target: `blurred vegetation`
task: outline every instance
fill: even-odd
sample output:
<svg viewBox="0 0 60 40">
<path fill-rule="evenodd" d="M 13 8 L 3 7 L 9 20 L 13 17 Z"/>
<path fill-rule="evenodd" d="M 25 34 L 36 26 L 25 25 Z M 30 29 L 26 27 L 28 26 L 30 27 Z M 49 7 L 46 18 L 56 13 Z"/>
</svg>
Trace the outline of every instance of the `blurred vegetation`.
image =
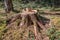
<svg viewBox="0 0 60 40">
<path fill-rule="evenodd" d="M 47 30 L 46 34 L 49 36 L 50 40 L 60 40 L 60 17 L 58 16 L 59 17 L 55 16 L 50 17 L 52 18 L 52 23 L 51 21 L 52 25 L 51 24 L 52 27 Z"/>
<path fill-rule="evenodd" d="M 20 10 L 22 8 L 30 7 L 33 8 L 41 8 L 46 7 L 47 8 L 51 7 L 52 8 L 56 7 L 60 7 L 59 4 L 60 4 L 60 0 L 55 1 L 57 0 L 12 0 L 13 2 L 14 8 Z M 0 0 L 0 7 L 4 7 L 4 5 L 3 0 Z"/>
<path fill-rule="evenodd" d="M 50 40 L 60 40 L 60 31 L 58 31 L 54 26 L 50 28 L 47 30 L 47 35 L 49 36 Z"/>
<path fill-rule="evenodd" d="M 0 40 L 2 40 L 2 35 L 4 34 L 3 30 L 4 32 L 6 25 L 6 20 L 3 18 L 1 18 L 5 16 L 0 15 Z"/>
</svg>

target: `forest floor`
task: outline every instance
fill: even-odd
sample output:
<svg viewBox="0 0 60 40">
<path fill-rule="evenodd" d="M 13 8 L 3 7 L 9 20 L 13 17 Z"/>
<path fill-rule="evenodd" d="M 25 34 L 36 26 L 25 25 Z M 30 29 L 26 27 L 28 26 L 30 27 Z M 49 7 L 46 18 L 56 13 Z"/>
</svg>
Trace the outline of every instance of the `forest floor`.
<svg viewBox="0 0 60 40">
<path fill-rule="evenodd" d="M 54 23 L 52 24 L 56 26 L 56 30 L 57 28 L 60 32 L 60 15 L 50 15 L 48 14 L 49 15 L 45 14 L 39 14 L 43 17 L 47 17 L 46 18 L 50 19 L 50 22 Z M 0 33 L 1 31 L 0 35 L 3 36 L 1 35 L 5 33 L 1 32 L 5 29 L 6 21 L 6 15 L 3 10 L 0 10 Z M 24 37 L 28 35 L 28 31 L 27 30 L 26 28 L 24 29 L 25 28 L 21 29 L 21 33 L 20 37 L 22 34 L 22 37 Z M 9 17 L 15 14 L 16 13 L 12 12 L 7 16 Z M 29 33 L 30 34 L 32 34 L 29 36 L 34 36 L 32 32 Z M 56 13 L 56 11 L 51 12 L 54 13 Z M 60 11 L 57 11 L 57 13 L 60 13 Z M 31 39 L 34 40 L 34 37 Z M 43 11 L 46 12 L 47 13 L 47 11 Z M 50 13 L 49 10 L 48 13 Z M 33 29 L 34 28 L 30 29 L 33 30 Z M 16 30 L 16 32 L 17 32 L 17 31 Z M 24 34 L 24 32 L 25 32 L 25 33 Z M 17 33 L 17 35 L 18 35 L 18 34 Z M 16 37 L 17 37 L 17 36 L 16 35 Z M 1 38 L 0 37 L 0 39 L 1 39 Z"/>
</svg>

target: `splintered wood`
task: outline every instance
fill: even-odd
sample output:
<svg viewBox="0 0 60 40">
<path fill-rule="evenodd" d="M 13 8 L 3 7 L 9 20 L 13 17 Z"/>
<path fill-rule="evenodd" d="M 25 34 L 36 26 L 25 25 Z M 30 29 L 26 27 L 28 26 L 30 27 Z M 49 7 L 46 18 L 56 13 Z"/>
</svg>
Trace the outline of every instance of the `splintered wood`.
<svg viewBox="0 0 60 40">
<path fill-rule="evenodd" d="M 19 31 L 18 30 L 21 31 L 21 29 L 22 27 L 27 29 L 28 28 L 29 31 L 29 27 L 32 27 L 33 29 L 32 31 L 33 31 L 34 34 L 35 36 L 35 39 L 34 40 L 43 40 L 44 38 L 42 37 L 41 31 L 38 30 L 43 30 L 46 31 L 46 28 L 45 25 L 43 23 L 42 20 L 39 19 L 39 17 L 38 17 L 39 15 L 38 15 L 36 10 L 28 9 L 27 7 L 25 10 L 23 9 L 22 13 L 18 14 L 17 15 L 13 16 L 11 18 L 8 18 L 8 20 L 7 20 L 7 28 L 8 30 L 11 29 L 12 32 L 12 29 Z M 17 24 L 14 24 L 16 22 L 16 20 L 18 20 L 18 23 Z M 16 28 L 14 28 L 16 25 L 18 26 Z M 13 23 L 15 26 L 13 27 Z M 20 32 L 17 32 L 17 33 L 20 33 Z M 18 40 L 20 40 L 19 38 Z M 11 28 L 13 28 L 11 29 Z M 13 34 L 13 32 L 12 33 Z M 18 19 L 19 19 L 19 20 Z M 8 32 L 8 31 L 7 31 Z M 14 40 L 14 39 L 13 39 Z"/>
</svg>

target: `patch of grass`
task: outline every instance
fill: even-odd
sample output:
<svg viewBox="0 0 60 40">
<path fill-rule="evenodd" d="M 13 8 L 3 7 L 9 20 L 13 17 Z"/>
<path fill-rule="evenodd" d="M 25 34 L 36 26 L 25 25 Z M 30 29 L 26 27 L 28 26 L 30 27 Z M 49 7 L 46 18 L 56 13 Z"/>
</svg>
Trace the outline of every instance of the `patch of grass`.
<svg viewBox="0 0 60 40">
<path fill-rule="evenodd" d="M 2 40 L 2 37 L 4 33 L 3 30 L 4 32 L 6 24 L 5 13 L 4 15 L 0 14 L 0 40 Z"/>
<path fill-rule="evenodd" d="M 52 20 L 52 22 L 56 27 L 60 26 L 60 17 L 54 17 Z"/>
<path fill-rule="evenodd" d="M 60 31 L 59 31 L 54 27 L 51 28 L 47 30 L 47 35 L 49 36 L 50 40 L 59 40 L 60 38 Z"/>
</svg>

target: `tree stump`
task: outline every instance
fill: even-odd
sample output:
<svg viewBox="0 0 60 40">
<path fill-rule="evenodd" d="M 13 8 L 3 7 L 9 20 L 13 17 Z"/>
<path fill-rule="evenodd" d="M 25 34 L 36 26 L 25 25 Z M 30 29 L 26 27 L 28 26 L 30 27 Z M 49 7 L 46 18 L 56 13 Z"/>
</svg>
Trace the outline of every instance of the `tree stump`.
<svg viewBox="0 0 60 40">
<path fill-rule="evenodd" d="M 6 26 L 8 27 L 5 27 L 9 30 L 14 29 L 15 30 L 21 31 L 20 28 L 23 27 L 31 27 L 32 26 L 34 31 L 33 31 L 35 36 L 35 40 L 43 40 L 41 32 L 39 32 L 39 30 L 43 30 L 46 31 L 46 28 L 41 19 L 39 19 L 39 15 L 38 15 L 36 10 L 33 10 L 29 9 L 31 10 L 26 9 L 26 12 L 24 9 L 22 13 L 14 15 L 15 16 L 10 17 L 7 21 L 7 25 Z M 19 20 L 17 24 L 17 28 L 14 23 L 15 23 L 15 22 L 18 18 Z M 14 25 L 14 28 L 13 26 Z M 11 28 L 12 29 L 10 29 L 10 28 Z M 7 32 L 8 32 L 8 31 L 7 30 Z M 13 33 L 13 32 L 12 31 L 12 33 Z M 6 34 L 5 33 L 5 35 L 6 35 Z M 3 38 L 4 38 L 4 37 L 3 36 Z M 13 40 L 14 40 L 14 39 L 13 38 Z"/>
</svg>

